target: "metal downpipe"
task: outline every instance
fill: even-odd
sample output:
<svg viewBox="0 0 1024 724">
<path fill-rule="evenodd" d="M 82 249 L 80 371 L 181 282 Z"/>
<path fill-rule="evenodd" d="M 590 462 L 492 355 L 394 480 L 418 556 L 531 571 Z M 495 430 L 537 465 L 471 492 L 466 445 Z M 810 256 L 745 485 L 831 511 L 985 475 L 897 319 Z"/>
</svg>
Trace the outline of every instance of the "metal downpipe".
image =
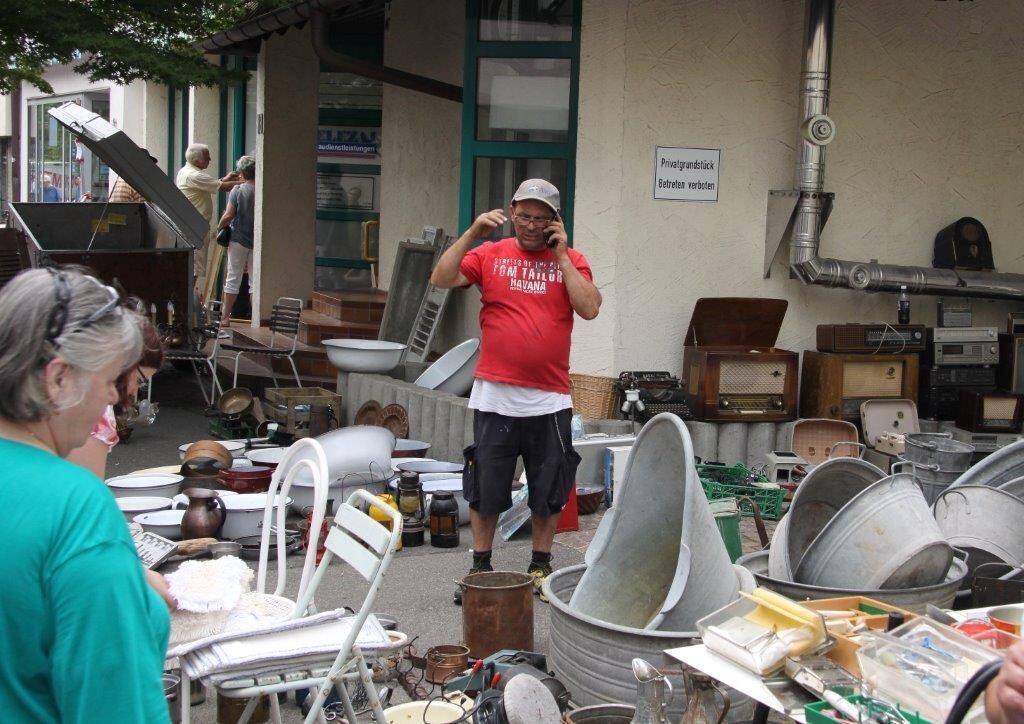
<svg viewBox="0 0 1024 724">
<path fill-rule="evenodd" d="M 835 127 L 828 113 L 835 0 L 807 0 L 805 8 L 804 53 L 800 83 L 801 121 L 794 188 L 800 193 L 793 215 L 790 242 L 790 268 L 804 283 L 869 291 L 898 292 L 904 285 L 909 293 L 1008 299 L 1024 299 L 1024 275 L 882 264 L 875 262 L 859 262 L 819 257 L 819 247 L 827 196 L 824 192 L 825 147 L 834 137 Z"/>
</svg>

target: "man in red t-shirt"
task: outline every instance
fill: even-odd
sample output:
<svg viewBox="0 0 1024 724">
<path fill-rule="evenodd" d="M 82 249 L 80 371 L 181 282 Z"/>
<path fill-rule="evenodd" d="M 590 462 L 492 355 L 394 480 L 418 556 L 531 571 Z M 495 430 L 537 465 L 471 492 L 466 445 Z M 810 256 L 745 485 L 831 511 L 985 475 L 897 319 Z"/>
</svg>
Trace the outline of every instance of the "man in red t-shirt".
<svg viewBox="0 0 1024 724">
<path fill-rule="evenodd" d="M 533 556 L 528 568 L 537 592 L 551 569 L 551 547 L 560 512 L 569 495 L 580 458 L 573 448 L 570 427 L 572 413 L 568 374 L 570 345 L 574 312 L 586 320 L 596 318 L 602 301 L 585 256 L 568 247 L 557 188 L 541 178 L 522 182 L 511 201 L 514 236 L 470 248 L 507 222 L 502 208 L 481 214 L 458 240 L 442 255 L 431 277 L 432 285 L 443 288 L 478 285 L 482 296 L 481 322 L 482 346 L 469 406 L 474 412 L 474 444 L 466 449 L 462 491 L 469 505 L 473 542 L 472 573 L 491 570 L 491 548 L 499 514 L 512 506 L 511 490 L 518 457 L 522 456 L 526 472 L 532 521 Z"/>
</svg>

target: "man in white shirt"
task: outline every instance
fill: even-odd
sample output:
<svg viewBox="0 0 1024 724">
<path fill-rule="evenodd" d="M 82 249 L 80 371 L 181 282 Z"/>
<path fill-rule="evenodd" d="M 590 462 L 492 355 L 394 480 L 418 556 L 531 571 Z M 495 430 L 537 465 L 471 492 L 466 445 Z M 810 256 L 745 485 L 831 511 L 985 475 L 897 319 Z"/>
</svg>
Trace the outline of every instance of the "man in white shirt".
<svg viewBox="0 0 1024 724">
<path fill-rule="evenodd" d="M 243 182 L 238 173 L 232 172 L 219 179 L 213 176 L 206 171 L 212 161 L 209 149 L 205 144 L 190 144 L 185 153 L 185 164 L 177 174 L 176 185 L 206 220 L 208 225 L 212 225 L 214 206 L 214 194 L 222 191 L 226 192 Z M 194 262 L 194 282 L 201 290 L 206 276 L 206 261 L 210 236 L 208 231 L 203 249 L 195 249 Z"/>
</svg>

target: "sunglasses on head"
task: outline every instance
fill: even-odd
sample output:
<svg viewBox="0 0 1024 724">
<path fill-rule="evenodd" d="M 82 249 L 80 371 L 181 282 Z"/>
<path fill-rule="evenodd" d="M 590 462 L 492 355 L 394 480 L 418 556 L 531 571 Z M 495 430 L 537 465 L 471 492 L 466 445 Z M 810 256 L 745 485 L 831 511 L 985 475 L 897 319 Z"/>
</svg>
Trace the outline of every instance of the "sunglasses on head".
<svg viewBox="0 0 1024 724">
<path fill-rule="evenodd" d="M 47 322 L 46 340 L 55 346 L 59 346 L 57 340 L 66 330 L 71 298 L 71 288 L 66 275 L 63 271 L 50 269 L 54 282 L 55 305 Z M 121 301 L 120 296 L 114 288 L 104 284 L 93 277 L 87 275 L 84 277 L 106 291 L 109 297 L 108 301 L 83 321 L 75 325 L 69 333 L 77 332 L 85 329 L 94 324 L 115 309 L 121 309 Z"/>
</svg>

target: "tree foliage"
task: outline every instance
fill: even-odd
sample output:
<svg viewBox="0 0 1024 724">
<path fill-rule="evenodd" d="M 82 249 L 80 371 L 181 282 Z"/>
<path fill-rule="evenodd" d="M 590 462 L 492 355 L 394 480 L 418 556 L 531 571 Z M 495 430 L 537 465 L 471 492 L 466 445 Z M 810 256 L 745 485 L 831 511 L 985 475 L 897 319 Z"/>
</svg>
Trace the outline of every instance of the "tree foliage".
<svg viewBox="0 0 1024 724">
<path fill-rule="evenodd" d="M 233 82 L 246 76 L 245 71 L 231 70 L 207 61 L 193 45 L 195 41 L 231 26 L 242 19 L 250 3 L 235 0 L 0 0 L 0 53 L 7 63 L 0 70 L 0 93 L 8 93 L 22 81 L 28 81 L 47 93 L 54 92 L 43 76 L 46 67 L 55 63 L 76 63 L 75 70 L 93 80 L 108 79 L 122 84 L 140 79 L 178 86 L 206 86 Z"/>
</svg>

